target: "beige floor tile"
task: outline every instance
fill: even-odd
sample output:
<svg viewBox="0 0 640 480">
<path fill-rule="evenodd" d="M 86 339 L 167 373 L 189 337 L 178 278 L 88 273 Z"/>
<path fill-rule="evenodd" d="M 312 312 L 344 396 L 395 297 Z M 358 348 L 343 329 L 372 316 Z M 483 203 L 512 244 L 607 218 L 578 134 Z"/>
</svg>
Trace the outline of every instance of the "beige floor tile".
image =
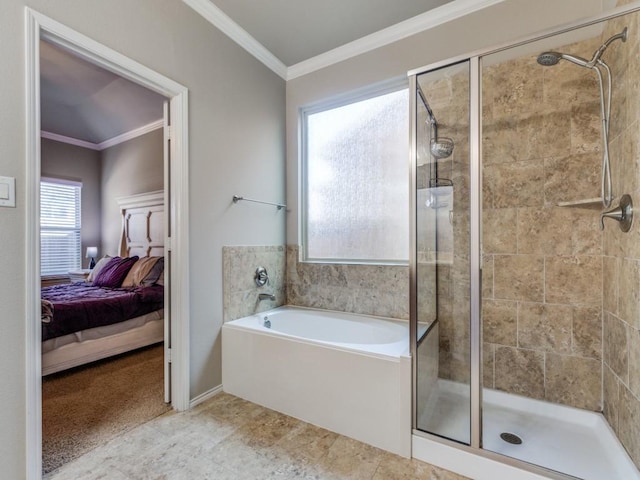
<svg viewBox="0 0 640 480">
<path fill-rule="evenodd" d="M 53 472 L 45 480 L 308 480 L 390 480 L 394 479 L 461 480 L 461 477 L 421 462 L 401 458 L 376 448 L 225 394 L 221 394 L 188 412 L 171 412 L 140 426 Z"/>
</svg>

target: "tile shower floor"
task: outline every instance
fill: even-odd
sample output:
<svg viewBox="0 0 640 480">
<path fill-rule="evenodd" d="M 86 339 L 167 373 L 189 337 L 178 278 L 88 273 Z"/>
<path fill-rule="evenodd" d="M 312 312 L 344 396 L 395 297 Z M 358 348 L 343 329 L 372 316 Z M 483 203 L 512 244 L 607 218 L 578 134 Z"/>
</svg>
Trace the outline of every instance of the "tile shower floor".
<svg viewBox="0 0 640 480">
<path fill-rule="evenodd" d="M 462 480 L 463 477 L 416 460 L 405 459 L 226 394 L 220 394 L 188 412 L 170 412 L 134 429 L 45 476 L 46 480 L 133 480 L 143 479 L 190 480 L 213 479 L 217 480 L 306 479 L 354 479 L 391 480 L 395 479 Z"/>
<path fill-rule="evenodd" d="M 483 395 L 483 444 L 485 449 L 588 480 L 640 480 L 640 475 L 601 414 L 522 397 L 484 388 Z M 469 440 L 469 389 L 468 385 L 438 379 L 437 386 L 419 417 L 418 424 L 420 429 L 465 442 Z M 501 439 L 500 433 L 514 433 L 522 440 L 522 444 L 511 444 Z"/>
</svg>

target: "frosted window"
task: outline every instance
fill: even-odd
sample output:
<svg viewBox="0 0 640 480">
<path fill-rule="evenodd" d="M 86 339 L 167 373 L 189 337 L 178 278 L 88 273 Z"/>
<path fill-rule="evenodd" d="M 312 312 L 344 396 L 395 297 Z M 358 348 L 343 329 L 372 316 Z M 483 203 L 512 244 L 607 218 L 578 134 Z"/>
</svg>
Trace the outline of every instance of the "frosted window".
<svg viewBox="0 0 640 480">
<path fill-rule="evenodd" d="M 408 90 L 404 89 L 347 105 L 306 115 L 306 213 L 306 259 L 369 262 L 407 262 L 409 248 L 408 189 L 408 130 Z"/>
</svg>

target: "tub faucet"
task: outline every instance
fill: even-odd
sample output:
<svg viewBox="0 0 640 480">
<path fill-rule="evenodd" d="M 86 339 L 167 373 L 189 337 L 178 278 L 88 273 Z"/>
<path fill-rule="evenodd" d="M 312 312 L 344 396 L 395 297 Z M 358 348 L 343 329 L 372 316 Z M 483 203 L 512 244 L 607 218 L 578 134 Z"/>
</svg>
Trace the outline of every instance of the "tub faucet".
<svg viewBox="0 0 640 480">
<path fill-rule="evenodd" d="M 260 293 L 258 297 L 259 301 L 265 300 L 267 299 L 273 301 L 277 300 L 276 299 L 275 295 L 267 293 Z"/>
</svg>

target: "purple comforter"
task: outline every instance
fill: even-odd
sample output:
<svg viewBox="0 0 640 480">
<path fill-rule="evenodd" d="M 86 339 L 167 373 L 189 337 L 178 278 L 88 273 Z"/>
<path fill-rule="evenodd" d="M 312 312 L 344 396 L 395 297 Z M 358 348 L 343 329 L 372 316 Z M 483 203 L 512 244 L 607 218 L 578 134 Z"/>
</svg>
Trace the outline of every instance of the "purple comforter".
<svg viewBox="0 0 640 480">
<path fill-rule="evenodd" d="M 42 323 L 42 341 L 94 327 L 109 325 L 140 316 L 162 308 L 164 300 L 164 287 L 157 285 L 147 287 L 117 288 L 95 287 L 89 283 L 73 283 L 43 288 L 41 296 L 53 304 L 53 319 L 48 323 Z"/>
</svg>

